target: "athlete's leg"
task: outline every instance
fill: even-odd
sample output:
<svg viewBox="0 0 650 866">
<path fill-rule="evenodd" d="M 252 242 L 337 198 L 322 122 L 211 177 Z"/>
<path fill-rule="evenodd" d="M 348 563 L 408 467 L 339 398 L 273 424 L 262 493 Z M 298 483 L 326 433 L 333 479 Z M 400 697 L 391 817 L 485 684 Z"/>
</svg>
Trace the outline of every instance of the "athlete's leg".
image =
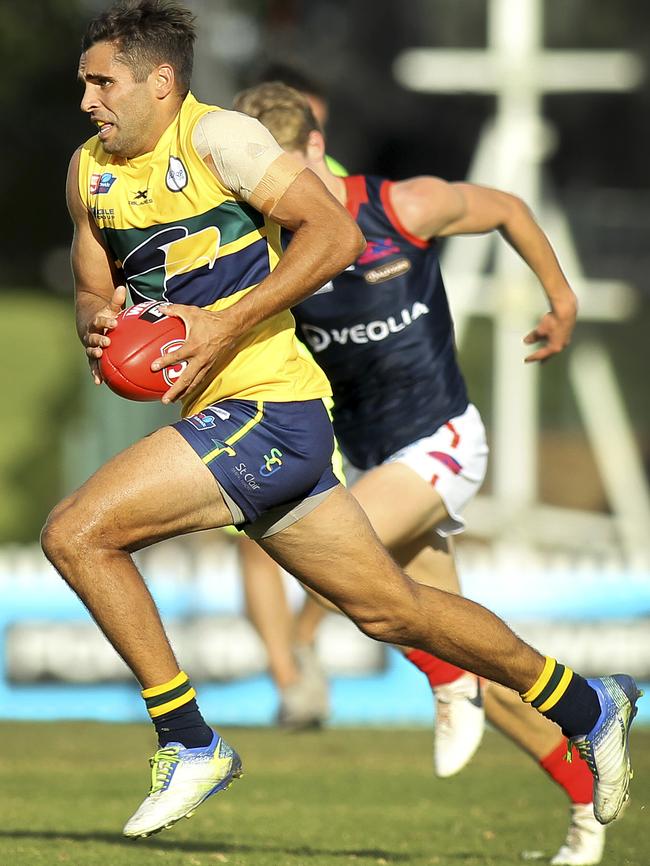
<svg viewBox="0 0 650 866">
<path fill-rule="evenodd" d="M 528 753 L 556 783 L 562 787 L 572 802 L 582 804 L 591 803 L 591 776 L 585 763 L 575 752 L 570 763 L 564 760 L 567 749 L 567 741 L 558 726 L 534 711 L 532 707 L 522 702 L 519 696 L 514 692 L 501 686 L 492 683 L 487 685 L 485 696 L 486 715 L 492 724 L 524 751 Z"/>
<path fill-rule="evenodd" d="M 279 689 L 285 689 L 299 680 L 299 671 L 292 650 L 293 617 L 286 596 L 282 575 L 277 565 L 256 543 L 245 537 L 238 539 L 238 546 L 248 615 L 264 644 L 267 652 L 270 673 Z"/>
<path fill-rule="evenodd" d="M 316 656 L 314 646 L 315 631 L 326 611 L 307 592 L 300 614 L 295 618 L 288 604 L 283 578 L 279 567 L 268 554 L 252 541 L 244 537 L 239 540 L 240 558 L 248 615 L 266 648 L 270 673 L 279 692 L 278 725 L 290 729 L 299 729 L 321 725 L 329 716 L 329 701 L 327 680 Z"/>
<path fill-rule="evenodd" d="M 548 774 L 563 788 L 575 804 L 591 802 L 591 776 L 584 762 L 578 759 L 569 764 L 557 760 L 566 741 L 558 727 L 523 702 L 515 692 L 492 683 L 487 690 L 485 709 L 489 721 L 533 757 Z M 402 647 L 405 655 L 425 673 L 434 691 L 437 708 L 436 718 L 442 717 L 442 725 L 436 728 L 434 759 L 438 775 L 450 775 L 463 767 L 481 738 L 472 735 L 477 729 L 474 708 L 468 701 L 476 693 L 457 669 L 422 652 Z M 392 463 L 369 473 L 351 490 L 364 505 L 374 527 L 382 527 L 394 539 L 401 526 L 415 526 L 419 509 L 424 521 L 428 514 L 435 514 L 439 521 L 447 517 L 446 507 L 436 491 L 407 466 Z M 433 529 L 404 542 L 393 540 L 391 552 L 410 577 L 423 584 L 459 593 L 460 588 L 451 539 L 442 537 Z M 397 489 L 392 486 L 393 479 L 398 480 L 404 496 L 400 496 L 400 508 L 405 514 L 401 523 L 392 524 L 387 513 L 391 509 L 387 504 L 396 502 Z M 460 690 L 455 700 L 454 688 Z M 466 684 L 467 697 L 462 691 Z"/>
<path fill-rule="evenodd" d="M 403 573 L 380 544 L 361 508 L 344 488 L 339 486 L 313 511 L 293 525 L 264 539 L 261 545 L 288 571 L 332 601 L 368 635 L 382 641 L 413 646 L 433 653 L 450 662 L 517 691 L 540 712 L 559 723 L 587 757 L 594 776 L 594 798 L 596 817 L 604 824 L 616 818 L 628 796 L 630 773 L 627 736 L 639 694 L 633 678 L 623 675 L 587 681 L 550 657 L 545 658 L 515 635 L 496 615 L 466 598 L 415 583 Z M 331 568 L 332 550 L 346 569 Z"/>
<path fill-rule="evenodd" d="M 449 593 L 417 584 L 405 575 L 382 547 L 360 507 L 344 488 L 338 486 L 321 505 L 294 525 L 262 541 L 262 545 L 280 564 L 306 584 L 330 600 L 355 622 L 364 632 L 379 640 L 412 646 L 434 652 L 453 663 L 521 691 L 526 691 L 539 676 L 544 666 L 544 658 L 521 640 L 496 616 L 478 604 Z M 332 569 L 332 552 L 345 568 Z"/>
<path fill-rule="evenodd" d="M 541 716 L 530 706 L 522 702 L 518 694 L 501 686 L 494 684 L 488 684 L 485 693 L 485 704 L 486 714 L 490 722 L 538 762 L 564 742 L 565 738 L 557 725 Z"/>
<path fill-rule="evenodd" d="M 352 489 L 368 514 L 382 541 L 389 544 L 393 555 L 408 574 L 418 582 L 456 592 L 460 590 L 450 539 L 442 539 L 433 528 L 419 536 L 415 530 L 419 520 L 437 525 L 448 517 L 446 506 L 435 489 L 407 465 L 396 463 L 380 467 L 362 478 Z M 569 844 L 576 863 L 583 857 L 601 857 L 604 844 L 604 829 L 589 812 L 592 796 L 592 779 L 586 764 L 575 755 L 571 764 L 563 760 L 566 741 L 556 725 L 536 712 L 509 689 L 491 684 L 485 708 L 489 720 L 534 757 L 544 771 L 565 791 L 572 804 L 571 822 L 566 843 L 559 853 L 557 863 L 562 862 Z M 404 649 L 405 655 L 427 675 L 436 699 L 436 734 L 434 746 L 434 764 L 439 775 L 451 775 L 463 767 L 480 741 L 480 724 L 471 701 L 474 693 L 467 675 L 459 675 L 458 669 L 447 665 L 427 653 Z"/>
<path fill-rule="evenodd" d="M 310 646 L 314 644 L 317 629 L 329 609 L 338 611 L 329 602 L 307 590 L 304 601 L 298 613 L 294 615 L 289 606 L 280 569 L 271 557 L 255 543 L 244 536 L 238 542 L 248 616 L 264 643 L 268 654 L 270 672 L 278 688 L 285 688 L 298 680 L 300 673 L 292 651 L 292 645 Z"/>
<path fill-rule="evenodd" d="M 105 464 L 78 490 L 58 505 L 50 515 L 42 534 L 44 553 L 84 603 L 110 642 L 125 661 L 145 689 L 171 679 L 178 673 L 178 667 L 151 596 L 130 555 L 134 551 L 165 538 L 231 523 L 230 513 L 211 474 L 201 463 L 192 449 L 173 428 L 160 430 L 129 448 Z"/>
<path fill-rule="evenodd" d="M 591 801 L 589 770 L 580 758 L 569 764 L 562 762 L 555 773 L 555 758 L 566 744 L 566 740 L 557 726 L 523 702 L 515 692 L 491 683 L 486 690 L 485 709 L 489 721 L 535 759 L 555 781 L 563 787 L 573 802 L 586 803 Z M 396 528 L 388 518 L 385 503 L 395 502 L 396 488 L 391 487 L 393 478 L 398 479 L 406 501 L 407 512 L 402 525 L 414 525 L 418 516 L 410 510 L 419 507 L 424 519 L 428 513 L 447 516 L 446 508 L 439 495 L 407 466 L 394 464 L 380 467 L 363 478 L 352 490 L 364 507 L 375 527 L 382 526 L 395 537 Z M 409 575 L 420 583 L 456 592 L 461 589 L 455 565 L 452 540 L 441 538 L 434 529 L 406 542 L 395 541 L 390 552 Z M 439 669 L 429 666 L 427 672 L 431 685 L 436 686 L 441 682 Z M 427 504 L 427 494 L 437 502 L 437 506 Z"/>
<path fill-rule="evenodd" d="M 147 836 L 189 815 L 209 796 L 227 787 L 242 772 L 239 757 L 202 719 L 188 676 L 180 671 L 152 599 L 129 554 L 163 538 L 231 523 L 230 513 L 211 474 L 184 439 L 172 428 L 163 428 L 111 460 L 51 513 L 41 539 L 46 555 L 89 610 L 101 629 L 143 686 L 143 697 L 157 732 L 160 747 L 152 760 L 152 786 L 149 794 L 123 829 L 127 836 Z"/>
<path fill-rule="evenodd" d="M 571 762 L 566 761 L 567 742 L 557 725 L 542 717 L 520 699 L 516 693 L 490 682 L 484 692 L 486 715 L 491 723 L 523 750 L 528 753 L 549 778 L 563 790 L 570 802 L 569 826 L 566 837 L 558 852 L 551 860 L 551 864 L 598 864 L 603 856 L 606 838 L 606 828 L 595 819 L 593 808 L 593 780 L 588 767 L 574 749 Z"/>
<path fill-rule="evenodd" d="M 419 583 L 457 594 L 461 593 L 460 581 L 455 562 L 455 553 L 452 539 L 440 536 L 434 528 L 407 542 L 394 544 L 390 550 L 392 556 L 408 573 L 410 577 Z M 433 494 L 439 499 L 438 493 Z"/>
<path fill-rule="evenodd" d="M 399 462 L 382 465 L 367 473 L 350 488 L 351 492 L 363 508 L 380 540 L 403 569 L 417 582 L 453 593 L 460 593 L 460 586 L 450 539 L 441 538 L 435 527 L 448 520 L 447 508 L 437 490 L 410 467 Z M 425 673 L 432 688 L 460 679 L 464 673 L 460 668 L 448 664 L 412 647 L 403 646 L 399 648 L 408 660 Z M 476 680 L 472 685 L 472 698 L 476 695 Z"/>
<path fill-rule="evenodd" d="M 294 627 L 294 637 L 295 643 L 299 646 L 313 646 L 316 638 L 317 631 L 329 609 L 339 612 L 320 597 L 316 597 L 312 592 L 307 592 L 303 604 L 300 609 L 295 618 Z"/>
<path fill-rule="evenodd" d="M 435 704 L 433 756 L 433 764 L 436 775 L 446 777 L 454 775 L 466 766 L 480 745 L 483 736 L 485 716 L 482 700 L 482 683 L 479 677 L 424 651 L 410 647 L 399 647 L 405 657 L 425 675 L 432 690 Z M 411 578 L 424 585 L 434 586 L 457 594 L 460 590 L 451 539 L 441 537 L 433 528 L 415 539 L 394 547 L 392 552 L 397 561 Z"/>
<path fill-rule="evenodd" d="M 566 750 L 566 740 L 558 726 L 538 713 L 530 706 L 522 702 L 518 694 L 501 686 L 492 683 L 486 685 L 484 699 L 486 715 L 490 723 L 530 755 L 567 794 L 573 803 L 584 804 L 591 802 L 591 776 L 585 763 L 576 755 L 570 764 L 560 759 Z M 440 575 L 451 592 L 458 583 L 450 539 L 443 539 L 435 533 L 431 533 L 394 549 L 394 555 L 410 576 L 424 584 L 439 585 Z"/>
<path fill-rule="evenodd" d="M 438 493 L 407 467 L 397 463 L 382 466 L 366 474 L 352 487 L 352 492 L 366 511 L 376 532 L 386 547 L 396 546 L 393 553 L 403 565 L 412 564 L 410 576 L 449 591 L 458 592 L 458 581 L 451 557 L 446 554 L 444 545 L 437 535 L 430 541 L 440 549 L 435 568 L 428 562 L 423 565 L 415 554 L 427 546 L 422 543 L 422 530 L 446 517 L 446 509 Z M 313 644 L 316 630 L 325 614 L 326 599 L 320 602 L 310 593 L 295 621 L 295 632 L 292 637 L 292 626 L 281 577 L 275 564 L 252 542 L 241 541 L 240 551 L 248 612 L 267 649 L 271 674 L 279 688 L 285 688 L 298 680 L 299 673 L 291 648 L 292 638 L 299 644 L 308 646 Z M 398 510 L 394 504 L 397 491 L 405 506 Z M 430 554 L 436 557 L 437 551 Z"/>
<path fill-rule="evenodd" d="M 443 521 L 447 516 L 447 509 L 435 488 L 428 484 L 409 467 L 399 462 L 382 464 L 366 473 L 350 487 L 350 491 L 368 516 L 375 532 L 385 547 L 392 552 L 394 548 L 403 547 Z"/>
</svg>

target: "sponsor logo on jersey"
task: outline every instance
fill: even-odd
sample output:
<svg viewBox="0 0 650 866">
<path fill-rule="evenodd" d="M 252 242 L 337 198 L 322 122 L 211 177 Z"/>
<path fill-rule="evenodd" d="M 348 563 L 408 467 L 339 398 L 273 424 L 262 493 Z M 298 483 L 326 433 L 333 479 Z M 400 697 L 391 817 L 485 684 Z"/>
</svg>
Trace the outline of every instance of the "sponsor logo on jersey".
<svg viewBox="0 0 650 866">
<path fill-rule="evenodd" d="M 204 412 L 198 412 L 198 413 L 185 419 L 197 429 L 200 430 L 210 429 L 215 427 L 216 423 L 215 419 L 210 415 Z M 220 443 L 216 443 L 215 440 L 211 440 L 219 447 Z"/>
<path fill-rule="evenodd" d="M 270 476 L 281 468 L 283 464 L 282 458 L 283 454 L 279 449 L 272 447 L 269 454 L 264 454 L 264 463 L 261 465 L 259 470 L 261 475 L 266 476 Z"/>
<path fill-rule="evenodd" d="M 187 361 L 181 360 L 176 364 L 163 368 L 162 372 L 165 382 L 170 386 L 174 384 L 182 374 L 187 366 Z M 161 356 L 178 351 L 184 343 L 184 340 L 179 339 L 175 339 L 163 345 L 160 350 Z"/>
<path fill-rule="evenodd" d="M 128 201 L 129 205 L 134 207 L 144 205 L 148 205 L 153 203 L 153 198 L 149 194 L 148 188 L 143 190 L 137 190 L 132 193 L 132 198 Z"/>
<path fill-rule="evenodd" d="M 362 255 L 357 260 L 358 265 L 367 265 L 393 254 L 401 252 L 400 247 L 396 245 L 390 237 L 377 241 L 368 241 L 366 248 Z"/>
<path fill-rule="evenodd" d="M 249 471 L 245 463 L 240 463 L 232 468 L 232 472 L 238 476 L 238 480 L 246 485 L 253 490 L 258 490 L 260 487 L 254 474 Z"/>
<path fill-rule="evenodd" d="M 210 405 L 207 409 L 222 420 L 228 420 L 231 416 L 230 412 L 217 405 Z"/>
<path fill-rule="evenodd" d="M 95 221 L 114 222 L 115 218 L 115 208 L 102 208 L 95 206 L 92 209 L 92 213 Z"/>
<path fill-rule="evenodd" d="M 416 302 L 409 308 L 404 308 L 397 315 L 388 317 L 384 320 L 377 320 L 366 323 L 360 323 L 338 329 L 327 330 L 318 326 L 306 323 L 301 323 L 301 328 L 313 352 L 317 353 L 323 351 L 332 344 L 346 345 L 348 343 L 362 344 L 382 341 L 408 327 L 422 316 L 428 314 L 430 310 L 424 303 Z"/>
<path fill-rule="evenodd" d="M 108 171 L 103 173 L 95 173 L 91 175 L 90 182 L 89 191 L 91 195 L 96 195 L 108 193 L 113 184 L 118 178 Z"/>
<path fill-rule="evenodd" d="M 169 190 L 173 192 L 180 192 L 188 185 L 188 175 L 183 163 L 178 157 L 170 156 L 166 179 L 166 185 Z"/>
<path fill-rule="evenodd" d="M 402 258 L 390 262 L 368 271 L 364 275 L 365 281 L 373 285 L 392 279 L 405 273 L 411 269 L 411 262 L 406 258 Z"/>
</svg>

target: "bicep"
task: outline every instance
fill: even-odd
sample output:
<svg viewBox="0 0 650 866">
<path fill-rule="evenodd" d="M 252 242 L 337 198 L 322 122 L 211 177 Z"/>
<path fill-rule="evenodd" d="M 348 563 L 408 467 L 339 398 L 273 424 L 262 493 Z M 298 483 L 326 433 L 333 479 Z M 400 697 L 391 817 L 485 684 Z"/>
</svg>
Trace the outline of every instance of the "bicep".
<svg viewBox="0 0 650 866">
<path fill-rule="evenodd" d="M 435 177 L 421 177 L 395 184 L 391 192 L 391 198 L 396 213 L 405 227 L 412 233 L 425 239 L 456 235 L 485 233 L 500 227 L 507 219 L 514 197 L 500 191 L 470 183 L 450 183 Z"/>
<path fill-rule="evenodd" d="M 470 183 L 456 183 L 450 185 L 463 202 L 458 213 L 445 227 L 440 236 L 486 233 L 503 227 L 520 203 L 518 199 L 508 193 L 499 190 Z"/>
<path fill-rule="evenodd" d="M 267 215 L 284 227 L 294 232 L 302 225 L 307 222 L 324 226 L 355 224 L 345 209 L 330 193 L 318 177 L 308 169 L 304 169 L 288 184 Z"/>
</svg>

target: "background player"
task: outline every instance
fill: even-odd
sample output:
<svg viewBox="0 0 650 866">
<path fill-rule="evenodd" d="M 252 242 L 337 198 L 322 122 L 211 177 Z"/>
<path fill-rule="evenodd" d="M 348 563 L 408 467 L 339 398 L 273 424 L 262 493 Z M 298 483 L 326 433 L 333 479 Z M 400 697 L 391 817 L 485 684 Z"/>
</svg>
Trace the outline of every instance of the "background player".
<svg viewBox="0 0 650 866">
<path fill-rule="evenodd" d="M 348 471 L 352 490 L 382 541 L 412 578 L 453 591 L 460 590 L 450 535 L 463 530 L 462 508 L 480 486 L 485 473 L 487 449 L 481 418 L 468 399 L 453 347 L 453 330 L 438 266 L 435 236 L 425 227 L 445 223 L 446 184 L 434 178 L 422 178 L 397 184 L 360 175 L 342 180 L 331 173 L 324 160 L 325 144 L 320 126 L 301 95 L 277 81 L 253 87 L 235 98 L 235 107 L 260 119 L 283 147 L 315 172 L 355 217 L 369 244 L 354 266 L 335 278 L 329 286 L 293 308 L 298 330 L 333 383 L 335 429 L 347 459 L 368 472 Z M 597 863 L 603 855 L 604 829 L 593 816 L 588 768 L 581 760 L 565 765 L 566 742 L 558 729 L 527 709 L 506 689 L 491 685 L 486 701 L 489 719 L 538 761 L 572 798 L 572 818 L 567 841 L 553 863 Z M 481 225 L 483 231 L 499 230 L 522 255 L 534 240 L 543 252 L 534 264 L 545 289 L 554 279 L 559 287 L 548 295 L 561 323 L 555 350 L 560 351 L 569 341 L 575 320 L 575 302 L 547 241 L 521 202 L 503 193 L 462 184 L 460 188 L 467 199 L 465 220 Z M 472 699 L 476 696 L 476 678 L 421 651 L 406 648 L 405 655 L 425 673 L 438 696 L 436 717 L 443 719 L 436 731 L 434 762 L 439 775 L 448 776 L 462 768 L 478 744 L 481 731 Z M 274 628 L 271 619 L 282 606 L 281 577 L 268 561 L 262 575 L 246 574 L 247 593 L 263 638 Z M 406 228 L 417 212 L 421 229 L 415 234 Z M 286 605 L 279 622 L 290 622 Z M 303 616 L 301 638 L 308 637 Z M 305 684 L 304 699 L 312 693 Z"/>
<path fill-rule="evenodd" d="M 278 724 L 291 729 L 321 724 L 330 713 L 327 681 L 314 648 L 315 634 L 325 614 L 325 607 L 309 594 L 295 619 L 288 606 L 281 575 L 274 563 L 259 547 L 245 538 L 240 538 L 239 548 L 248 614 L 265 644 L 271 674 L 279 692 Z M 426 673 L 436 704 L 434 754 L 434 766 L 439 776 L 453 775 L 464 766 L 480 743 L 483 730 L 483 706 L 476 696 L 481 686 L 476 677 L 420 652 L 404 649 L 404 656 Z M 329 115 L 325 91 L 316 81 L 299 70 L 282 64 L 270 64 L 258 77 L 260 83 L 277 80 L 298 91 L 305 97 L 322 131 Z M 327 167 L 334 176 L 344 177 L 348 172 L 326 152 L 324 159 Z M 460 591 L 454 569 L 448 575 L 441 587 L 453 591 Z M 306 131 L 297 132 L 302 145 Z M 433 533 L 433 546 L 438 548 L 437 535 Z M 424 566 L 413 564 L 412 571 Z M 336 475 L 343 480 L 342 469 Z M 335 468 L 339 458 L 337 450 Z"/>
</svg>

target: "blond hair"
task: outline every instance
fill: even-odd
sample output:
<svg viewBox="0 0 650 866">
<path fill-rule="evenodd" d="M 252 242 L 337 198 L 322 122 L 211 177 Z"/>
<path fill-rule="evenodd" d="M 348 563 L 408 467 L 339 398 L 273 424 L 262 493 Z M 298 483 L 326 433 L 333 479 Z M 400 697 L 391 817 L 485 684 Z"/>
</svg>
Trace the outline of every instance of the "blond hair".
<svg viewBox="0 0 650 866">
<path fill-rule="evenodd" d="M 296 150 L 305 153 L 310 133 L 315 130 L 322 131 L 306 98 L 298 91 L 278 81 L 266 82 L 243 91 L 236 96 L 233 103 L 235 109 L 258 119 L 271 133 L 283 149 L 290 151 Z"/>
</svg>

